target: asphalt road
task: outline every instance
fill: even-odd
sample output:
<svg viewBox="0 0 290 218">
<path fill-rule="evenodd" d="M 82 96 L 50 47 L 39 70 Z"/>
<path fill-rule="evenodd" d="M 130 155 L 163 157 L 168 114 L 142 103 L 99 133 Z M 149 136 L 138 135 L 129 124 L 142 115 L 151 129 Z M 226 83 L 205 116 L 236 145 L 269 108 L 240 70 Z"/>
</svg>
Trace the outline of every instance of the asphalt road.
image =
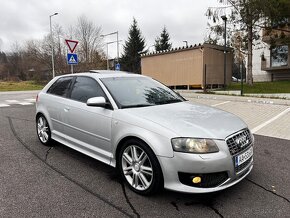
<svg viewBox="0 0 290 218">
<path fill-rule="evenodd" d="M 244 180 L 233 187 L 217 193 L 197 195 L 165 191 L 155 196 L 145 197 L 137 195 L 124 186 L 114 169 L 102 163 L 57 143 L 52 147 L 45 147 L 38 141 L 35 131 L 35 105 L 20 105 L 14 104 L 8 107 L 0 107 L 0 217 L 202 217 L 289 217 L 290 211 L 290 141 L 281 139 L 255 135 L 255 164 L 252 173 Z"/>
</svg>

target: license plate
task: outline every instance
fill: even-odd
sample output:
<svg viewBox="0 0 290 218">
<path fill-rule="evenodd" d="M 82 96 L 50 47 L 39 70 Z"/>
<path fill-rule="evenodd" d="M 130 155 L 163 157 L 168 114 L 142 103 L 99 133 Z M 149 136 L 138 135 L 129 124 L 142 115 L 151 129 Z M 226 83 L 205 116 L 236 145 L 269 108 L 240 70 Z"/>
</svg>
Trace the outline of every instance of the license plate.
<svg viewBox="0 0 290 218">
<path fill-rule="evenodd" d="M 238 166 L 242 164 L 248 160 L 253 156 L 253 147 L 250 147 L 248 150 L 241 154 L 235 157 L 235 166 Z"/>
</svg>

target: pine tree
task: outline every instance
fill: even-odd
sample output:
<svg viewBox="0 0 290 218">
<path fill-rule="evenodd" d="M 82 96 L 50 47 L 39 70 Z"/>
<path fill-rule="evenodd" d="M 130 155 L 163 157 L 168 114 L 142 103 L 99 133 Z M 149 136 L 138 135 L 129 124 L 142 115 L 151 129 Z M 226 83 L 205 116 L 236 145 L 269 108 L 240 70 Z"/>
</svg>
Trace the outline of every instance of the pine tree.
<svg viewBox="0 0 290 218">
<path fill-rule="evenodd" d="M 172 45 L 172 43 L 169 43 L 170 37 L 168 32 L 167 31 L 166 27 L 164 26 L 159 38 L 158 36 L 155 40 L 155 50 L 158 51 L 167 50 L 171 49 Z"/>
<path fill-rule="evenodd" d="M 121 58 L 121 69 L 127 71 L 140 74 L 141 72 L 141 60 L 140 56 L 145 47 L 145 40 L 141 33 L 136 20 L 137 19 L 133 18 L 133 23 L 130 28 L 129 31 L 129 35 L 124 47 L 124 53 Z"/>
</svg>

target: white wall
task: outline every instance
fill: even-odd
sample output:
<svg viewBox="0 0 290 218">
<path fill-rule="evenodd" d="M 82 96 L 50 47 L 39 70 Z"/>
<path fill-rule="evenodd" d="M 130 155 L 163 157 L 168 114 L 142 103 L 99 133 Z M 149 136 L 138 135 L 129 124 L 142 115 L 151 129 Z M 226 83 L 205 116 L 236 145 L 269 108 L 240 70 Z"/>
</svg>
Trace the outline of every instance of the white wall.
<svg viewBox="0 0 290 218">
<path fill-rule="evenodd" d="M 252 60 L 253 67 L 252 71 L 253 75 L 253 81 L 256 82 L 271 81 L 271 74 L 266 72 L 266 71 L 261 70 L 261 56 L 264 52 L 264 55 L 268 62 L 269 64 L 270 53 L 269 46 L 265 43 L 264 43 L 260 40 L 254 42 L 253 51 L 253 62 Z M 247 66 L 247 56 L 245 56 L 246 62 L 246 68 Z"/>
<path fill-rule="evenodd" d="M 271 81 L 271 74 L 266 72 L 266 71 L 261 70 L 261 55 L 264 54 L 264 56 L 267 60 L 268 63 L 270 63 L 270 53 L 269 46 L 266 44 L 262 43 L 253 47 L 253 78 L 254 82 Z"/>
</svg>

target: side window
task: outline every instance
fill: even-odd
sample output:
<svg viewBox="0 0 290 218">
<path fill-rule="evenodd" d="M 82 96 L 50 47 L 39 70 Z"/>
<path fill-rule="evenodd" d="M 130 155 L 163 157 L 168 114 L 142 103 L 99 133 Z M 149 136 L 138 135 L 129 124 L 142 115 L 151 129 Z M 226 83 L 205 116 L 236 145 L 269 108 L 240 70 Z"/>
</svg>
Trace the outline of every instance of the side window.
<svg viewBox="0 0 290 218">
<path fill-rule="evenodd" d="M 60 78 L 52 84 L 50 88 L 48 89 L 47 93 L 48 93 L 60 96 L 66 97 L 68 93 L 73 77 L 63 77 L 61 78 Z"/>
<path fill-rule="evenodd" d="M 101 96 L 106 98 L 107 99 L 105 94 L 99 84 L 94 79 L 87 77 L 77 77 L 73 85 L 71 95 L 71 99 L 72 99 L 86 103 L 89 98 L 93 97 L 97 97 Z"/>
</svg>

